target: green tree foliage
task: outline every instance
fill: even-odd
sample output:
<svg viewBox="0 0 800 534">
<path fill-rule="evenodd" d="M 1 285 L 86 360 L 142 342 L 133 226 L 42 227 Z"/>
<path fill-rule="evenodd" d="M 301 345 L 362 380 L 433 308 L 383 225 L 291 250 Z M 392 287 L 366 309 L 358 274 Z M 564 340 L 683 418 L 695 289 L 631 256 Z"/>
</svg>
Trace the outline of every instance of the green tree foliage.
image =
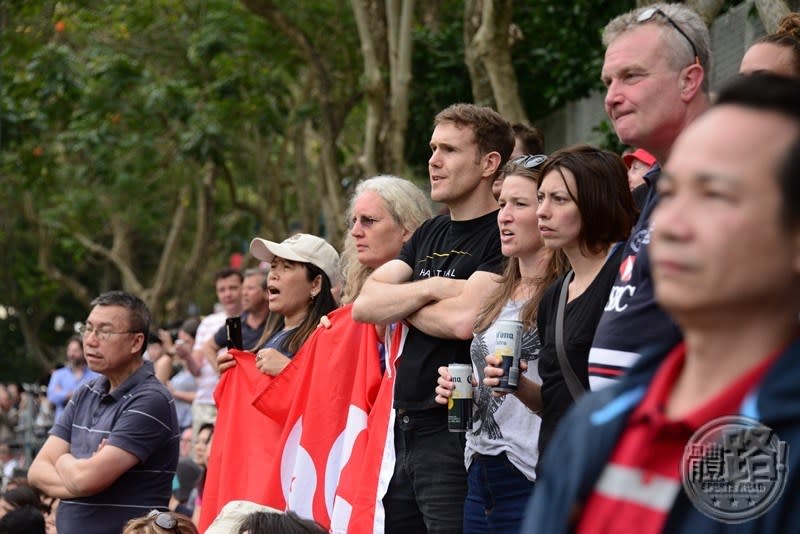
<svg viewBox="0 0 800 534">
<path fill-rule="evenodd" d="M 14 2 L 5 4 L 0 95 L 2 117 L 3 237 L 9 248 L 3 264 L 4 304 L 17 310 L 13 327 L 24 335 L 25 346 L 5 353 L 9 356 L 37 355 L 41 363 L 53 355 L 52 342 L 39 334 L 51 330 L 55 315 L 65 316 L 67 327 L 86 316 L 88 300 L 103 290 L 121 287 L 148 299 L 159 321 L 184 314 L 187 301 L 197 301 L 206 311 L 211 303 L 209 272 L 226 264 L 229 253 L 243 251 L 260 221 L 271 215 L 280 222 L 276 234 L 285 229 L 283 214 L 295 212 L 297 199 L 289 196 L 266 211 L 260 203 L 271 159 L 277 158 L 286 126 L 296 62 L 281 40 L 239 5 L 228 2 L 177 2 L 165 0 L 145 3 Z"/>
<path fill-rule="evenodd" d="M 343 0 L 300 2 L 284 0 L 165 0 L 105 2 L 98 0 L 6 0 L 0 4 L 0 134 L 0 238 L 5 247 L 0 261 L 1 309 L 16 312 L 0 322 L 0 369 L 10 370 L 9 361 L 29 361 L 26 377 L 62 356 L 61 347 L 76 323 L 85 317 L 89 300 L 106 289 L 123 288 L 142 296 L 151 306 L 159 323 L 184 318 L 190 302 L 206 313 L 213 301 L 211 274 L 227 263 L 230 253 L 245 252 L 253 234 L 278 240 L 295 230 L 322 233 L 338 246 L 344 229 L 343 207 L 346 195 L 362 176 L 361 155 L 366 111 L 362 86 L 363 63 L 350 2 Z M 629 7 L 630 2 L 591 3 L 583 0 L 570 3 L 519 3 L 509 37 L 515 40 L 513 58 L 526 110 L 533 121 L 597 85 L 601 52 L 598 30 L 611 15 Z M 473 100 L 463 56 L 463 4 L 455 0 L 438 0 L 418 7 L 414 36 L 413 78 L 406 155 L 413 177 L 424 181 L 433 114 L 452 102 Z M 55 332 L 56 317 L 64 318 L 64 329 Z"/>
<path fill-rule="evenodd" d="M 514 18 L 508 37 L 514 41 L 513 60 L 523 104 L 532 123 L 554 111 L 570 101 L 585 97 L 593 90 L 601 88 L 600 73 L 604 52 L 600 37 L 603 27 L 611 18 L 634 7 L 634 0 L 614 0 L 607 2 L 593 2 L 589 0 L 577 0 L 573 2 L 517 2 L 514 6 Z M 472 101 L 469 75 L 463 59 L 463 19 L 459 16 L 442 16 L 435 27 L 418 27 L 415 34 L 416 39 L 413 70 L 415 82 L 412 95 L 408 145 L 408 161 L 423 175 L 429 152 L 428 145 L 432 117 L 451 102 Z M 451 1 L 441 7 L 441 13 L 461 12 L 461 2 Z"/>
</svg>

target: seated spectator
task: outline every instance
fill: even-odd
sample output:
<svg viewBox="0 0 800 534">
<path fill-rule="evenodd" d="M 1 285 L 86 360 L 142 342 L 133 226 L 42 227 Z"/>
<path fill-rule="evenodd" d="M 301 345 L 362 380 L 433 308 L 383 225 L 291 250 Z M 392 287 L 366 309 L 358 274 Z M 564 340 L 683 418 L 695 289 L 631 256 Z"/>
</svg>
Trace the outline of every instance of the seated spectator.
<svg viewBox="0 0 800 534">
<path fill-rule="evenodd" d="M 327 533 L 326 529 L 314 521 L 309 519 L 302 519 L 293 512 L 289 511 L 282 513 L 277 513 L 258 511 L 246 516 L 239 526 L 238 534 L 312 534 Z"/>
<path fill-rule="evenodd" d="M 198 524 L 199 520 L 208 467 L 208 460 L 210 452 L 215 425 L 210 423 L 204 423 L 200 428 L 197 434 L 194 446 L 194 463 L 200 467 L 201 471 L 197 478 L 194 488 L 189 497 L 193 510 L 192 519 L 195 524 Z"/>
<path fill-rule="evenodd" d="M 192 517 L 194 508 L 194 503 L 189 499 L 192 493 L 202 472 L 202 468 L 189 458 L 183 458 L 179 460 L 176 472 L 172 495 L 169 506 L 170 510 Z"/>
<path fill-rule="evenodd" d="M 188 458 L 192 459 L 193 451 L 193 447 L 194 443 L 192 427 L 190 426 L 182 431 L 180 439 L 179 452 L 179 459 Z"/>
<path fill-rule="evenodd" d="M 0 489 L 3 489 L 15 475 L 17 468 L 21 465 L 18 457 L 12 454 L 11 448 L 8 443 L 0 442 L 0 469 L 3 469 L 0 473 Z"/>
<path fill-rule="evenodd" d="M 24 506 L 13 510 L 4 515 L 0 520 L 0 534 L 46 534 L 45 523 L 45 519 L 42 511 L 33 506 Z"/>
<path fill-rule="evenodd" d="M 9 388 L 0 382 L 0 444 L 13 442 L 16 438 L 16 428 L 18 421 L 18 412 L 14 404 Z M 3 460 L 0 457 L 0 462 Z"/>
<path fill-rule="evenodd" d="M 139 518 L 135 518 L 128 521 L 121 534 L 198 534 L 197 528 L 189 517 L 179 513 L 169 512 L 163 512 L 156 510 L 152 510 L 147 516 Z"/>
<path fill-rule="evenodd" d="M 36 489 L 27 485 L 21 485 L 5 491 L 0 498 L 0 518 L 9 512 L 26 506 L 30 506 L 38 509 L 43 512 L 47 511 L 50 508 L 44 504 L 40 492 Z"/>
</svg>

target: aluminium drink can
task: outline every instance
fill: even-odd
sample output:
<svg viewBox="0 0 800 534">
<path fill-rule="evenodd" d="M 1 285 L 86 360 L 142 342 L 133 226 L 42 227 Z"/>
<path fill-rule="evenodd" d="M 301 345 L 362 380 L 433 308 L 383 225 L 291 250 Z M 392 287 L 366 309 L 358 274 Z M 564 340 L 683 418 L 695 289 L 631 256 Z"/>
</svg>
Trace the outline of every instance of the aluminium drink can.
<svg viewBox="0 0 800 534">
<path fill-rule="evenodd" d="M 448 430 L 451 432 L 465 432 L 472 429 L 472 364 L 460 364 L 454 363 L 448 365 L 448 371 L 455 386 L 450 398 L 448 400 Z"/>
<path fill-rule="evenodd" d="M 494 354 L 502 359 L 501 366 L 503 372 L 498 385 L 492 388 L 494 391 L 503 392 L 514 392 L 518 389 L 520 371 L 519 366 L 523 328 L 522 322 L 513 320 L 500 320 L 496 322 L 496 341 Z"/>
</svg>

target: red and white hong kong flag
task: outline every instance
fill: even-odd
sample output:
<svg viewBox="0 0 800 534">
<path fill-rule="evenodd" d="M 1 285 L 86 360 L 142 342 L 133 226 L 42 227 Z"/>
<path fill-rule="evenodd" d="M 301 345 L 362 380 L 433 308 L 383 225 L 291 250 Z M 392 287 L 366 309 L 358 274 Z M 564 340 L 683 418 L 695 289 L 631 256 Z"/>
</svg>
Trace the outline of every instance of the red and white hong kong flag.
<svg viewBox="0 0 800 534">
<path fill-rule="evenodd" d="M 350 517 L 375 517 L 375 503 L 380 502 L 377 473 L 381 472 L 391 415 L 392 392 L 385 394 L 379 356 L 379 343 L 374 326 L 353 321 L 349 305 L 330 314 L 331 329 L 319 328 L 305 344 L 282 373 L 256 394 L 253 406 L 283 426 L 273 464 L 266 467 L 265 481 L 268 497 L 266 504 L 281 509 L 292 509 L 302 517 L 311 518 L 328 528 L 332 528 L 332 519 L 336 518 L 336 532 L 378 532 L 384 528 L 374 529 L 372 524 L 355 525 Z M 366 428 L 374 421 L 383 437 L 383 442 L 372 439 Z M 362 491 L 368 495 L 369 511 L 362 511 L 355 499 Z M 380 407 L 381 418 L 373 418 L 378 400 L 388 405 Z M 391 470 L 395 458 L 391 450 Z"/>
</svg>

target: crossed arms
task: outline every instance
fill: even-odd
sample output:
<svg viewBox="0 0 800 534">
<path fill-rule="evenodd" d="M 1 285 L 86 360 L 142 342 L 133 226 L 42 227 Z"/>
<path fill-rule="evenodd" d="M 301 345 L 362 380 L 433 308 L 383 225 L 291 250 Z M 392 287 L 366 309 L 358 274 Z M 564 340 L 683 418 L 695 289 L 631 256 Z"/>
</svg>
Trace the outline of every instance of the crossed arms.
<svg viewBox="0 0 800 534">
<path fill-rule="evenodd" d="M 379 324 L 386 324 L 400 320 L 406 320 L 424 333 L 435 337 L 455 339 L 471 339 L 475 322 L 483 299 L 495 284 L 499 276 L 485 271 L 477 271 L 466 280 L 443 277 L 433 277 L 411 282 L 412 269 L 402 260 L 391 260 L 374 271 L 365 283 L 353 306 L 353 318 L 358 321 Z"/>
<path fill-rule="evenodd" d="M 102 443 L 91 457 L 77 460 L 70 452 L 70 443 L 52 434 L 47 440 L 29 468 L 28 477 L 30 483 L 49 496 L 65 499 L 94 495 L 108 488 L 124 473 L 137 464 L 139 460 L 136 456 L 120 448 Z"/>
</svg>

